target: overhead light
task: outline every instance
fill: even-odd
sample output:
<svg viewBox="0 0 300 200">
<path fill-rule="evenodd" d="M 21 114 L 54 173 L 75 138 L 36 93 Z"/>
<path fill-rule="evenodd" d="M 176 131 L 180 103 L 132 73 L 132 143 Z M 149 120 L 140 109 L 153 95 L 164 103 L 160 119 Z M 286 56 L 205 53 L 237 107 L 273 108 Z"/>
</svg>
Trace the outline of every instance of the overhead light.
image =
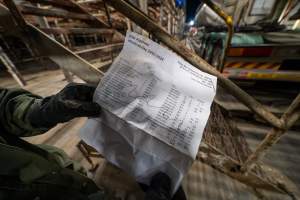
<svg viewBox="0 0 300 200">
<path fill-rule="evenodd" d="M 191 22 L 190 20 L 188 24 L 190 25 L 188 26 L 193 26 L 195 22 L 193 21 L 195 20 L 191 20 Z"/>
</svg>

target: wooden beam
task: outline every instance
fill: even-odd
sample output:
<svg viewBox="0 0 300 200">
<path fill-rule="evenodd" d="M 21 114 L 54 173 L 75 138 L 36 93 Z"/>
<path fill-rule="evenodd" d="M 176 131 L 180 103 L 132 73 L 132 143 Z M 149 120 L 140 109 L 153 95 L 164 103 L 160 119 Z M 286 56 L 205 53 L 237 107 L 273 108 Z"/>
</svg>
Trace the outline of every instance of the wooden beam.
<svg viewBox="0 0 300 200">
<path fill-rule="evenodd" d="M 26 84 L 25 80 L 22 77 L 18 70 L 13 63 L 9 58 L 4 51 L 0 45 L 0 60 L 7 69 L 7 70 L 17 82 L 21 87 L 24 87 Z"/>
<path fill-rule="evenodd" d="M 58 28 L 40 28 L 42 31 L 48 34 L 95 34 L 108 35 L 112 35 L 116 32 L 115 31 L 114 29 L 98 28 L 100 29 L 94 28 L 62 28 L 56 27 Z"/>
<path fill-rule="evenodd" d="M 123 15 L 121 19 L 120 16 L 117 15 L 117 13 L 113 14 L 112 13 L 110 14 L 111 18 L 112 28 L 119 30 L 125 29 L 126 27 L 126 19 Z M 98 17 L 96 18 L 102 21 L 107 21 L 107 18 L 105 14 L 101 13 L 96 13 L 98 14 L 93 14 L 93 16 Z M 110 26 L 107 28 L 111 28 Z"/>
<path fill-rule="evenodd" d="M 113 60 L 114 56 L 118 54 L 121 50 L 123 46 L 123 42 L 121 43 L 111 44 L 98 47 L 91 48 L 82 50 L 75 51 L 76 54 L 85 59 L 92 62 L 92 63 L 96 60 L 100 60 L 102 61 L 107 59 L 108 58 L 109 60 Z"/>
<path fill-rule="evenodd" d="M 175 17 L 178 15 L 177 10 L 176 6 L 175 8 L 175 3 L 174 2 L 176 1 L 172 0 L 167 0 L 167 1 L 170 6 L 171 11 L 172 9 L 174 16 L 175 14 Z"/>
<path fill-rule="evenodd" d="M 85 14 L 90 16 L 93 20 L 91 24 L 96 25 L 94 26 L 99 27 L 110 28 L 108 24 L 104 21 L 94 16 L 83 6 L 79 4 L 72 0 L 69 0 L 71 3 L 79 9 L 80 9 L 82 13 L 86 13 Z"/>
<path fill-rule="evenodd" d="M 97 85 L 100 79 L 103 75 L 103 73 L 83 59 L 72 52 L 61 44 L 44 33 L 37 28 L 30 24 L 27 24 L 28 30 L 31 35 L 34 36 L 36 47 L 39 51 L 41 55 L 48 57 L 52 60 L 62 68 L 69 71 L 83 80 L 93 85 Z M 4 30 L 7 35 L 13 35 L 20 38 L 24 39 L 25 35 L 23 34 L 21 29 L 15 26 L 14 20 L 9 10 L 0 4 L 0 25 Z"/>
<path fill-rule="evenodd" d="M 108 23 L 111 28 L 113 26 L 112 23 L 110 12 L 108 7 L 106 3 L 105 4 L 105 0 L 103 0 L 105 11 Z"/>
<path fill-rule="evenodd" d="M 168 14 L 169 13 L 171 13 L 175 18 L 177 15 L 177 13 L 176 8 L 174 11 L 169 3 L 169 1 L 165 1 L 167 0 L 163 1 L 162 5 L 163 4 L 166 6 Z"/>
<path fill-rule="evenodd" d="M 96 51 L 101 51 L 106 50 L 106 52 L 109 51 L 117 50 L 121 50 L 122 46 L 123 48 L 123 43 L 117 43 L 113 44 L 110 44 L 106 45 L 93 48 L 86 49 L 77 51 L 74 52 L 77 54 L 82 54 L 91 52 Z"/>
<path fill-rule="evenodd" d="M 36 7 L 30 6 L 19 6 L 20 11 L 25 14 L 40 16 L 55 17 L 67 19 L 87 20 L 90 21 L 94 20 L 94 18 L 86 14 L 81 14 L 73 12 L 65 11 L 66 10 L 51 9 L 53 8 L 48 9 L 44 9 Z"/>
<path fill-rule="evenodd" d="M 12 15 L 16 23 L 12 22 L 21 28 L 22 28 L 23 35 L 24 34 L 28 36 L 24 41 L 27 41 L 30 47 L 29 50 L 33 53 L 35 57 L 40 57 L 40 53 L 38 51 L 35 47 L 34 45 L 35 41 L 34 40 L 30 35 L 30 34 L 27 29 L 28 29 L 27 24 L 24 18 L 19 9 L 16 5 L 13 0 L 4 0 L 4 2 L 8 7 L 9 8 Z"/>
<path fill-rule="evenodd" d="M 4 2 L 6 6 L 10 9 L 10 11 L 14 17 L 17 23 L 20 27 L 24 28 L 24 32 L 26 32 L 27 25 L 26 22 L 19 9 L 13 1 L 14 0 L 6 0 L 2 1 Z"/>
<path fill-rule="evenodd" d="M 77 6 L 74 6 L 71 2 L 63 0 L 27 0 L 25 1 L 30 1 L 28 2 L 44 5 L 49 5 L 57 7 L 66 9 L 74 11 L 77 10 L 76 7 Z"/>
<path fill-rule="evenodd" d="M 104 3 L 102 1 L 98 0 L 78 0 L 77 3 L 82 4 L 96 3 Z"/>
</svg>

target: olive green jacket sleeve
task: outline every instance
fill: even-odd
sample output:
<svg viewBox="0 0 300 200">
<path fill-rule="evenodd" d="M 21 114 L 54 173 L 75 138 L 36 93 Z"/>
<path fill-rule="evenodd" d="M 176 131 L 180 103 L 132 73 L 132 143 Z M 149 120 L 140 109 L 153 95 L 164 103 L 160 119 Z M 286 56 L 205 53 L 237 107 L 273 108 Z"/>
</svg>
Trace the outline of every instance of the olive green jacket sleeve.
<svg viewBox="0 0 300 200">
<path fill-rule="evenodd" d="M 38 96 L 33 94 L 25 90 L 19 89 L 8 89 L 0 88 L 0 125 L 1 129 L 7 133 L 16 135 L 20 137 L 37 135 L 44 132 L 48 130 L 48 128 L 34 128 L 30 123 L 27 116 L 27 113 L 30 108 L 37 99 L 42 99 Z"/>
</svg>

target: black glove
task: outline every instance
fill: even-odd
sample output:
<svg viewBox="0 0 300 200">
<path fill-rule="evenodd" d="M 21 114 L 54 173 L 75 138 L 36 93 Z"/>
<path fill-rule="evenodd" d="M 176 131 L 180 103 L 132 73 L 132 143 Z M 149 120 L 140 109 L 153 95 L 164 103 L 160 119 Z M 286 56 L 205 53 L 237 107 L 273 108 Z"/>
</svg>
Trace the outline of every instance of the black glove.
<svg viewBox="0 0 300 200">
<path fill-rule="evenodd" d="M 146 191 L 145 200 L 185 200 L 187 199 L 184 191 L 181 185 L 175 194 L 174 194 L 172 198 L 171 197 L 171 181 L 169 177 L 165 174 L 161 172 L 160 172 L 153 176 L 149 186 L 142 184 L 140 184 L 141 187 L 143 191 Z"/>
<path fill-rule="evenodd" d="M 28 119 L 32 126 L 39 128 L 49 128 L 54 126 L 58 123 L 65 122 L 77 117 L 87 116 L 87 117 L 99 115 L 101 110 L 100 106 L 96 103 L 92 102 L 93 96 L 94 90 L 95 92 L 95 87 L 84 84 L 71 83 L 61 90 L 58 94 L 41 99 L 37 99 L 28 112 Z"/>
<path fill-rule="evenodd" d="M 150 184 L 146 192 L 145 200 L 171 200 L 171 181 L 169 177 L 165 174 L 161 172 L 158 173 L 152 177 Z"/>
</svg>

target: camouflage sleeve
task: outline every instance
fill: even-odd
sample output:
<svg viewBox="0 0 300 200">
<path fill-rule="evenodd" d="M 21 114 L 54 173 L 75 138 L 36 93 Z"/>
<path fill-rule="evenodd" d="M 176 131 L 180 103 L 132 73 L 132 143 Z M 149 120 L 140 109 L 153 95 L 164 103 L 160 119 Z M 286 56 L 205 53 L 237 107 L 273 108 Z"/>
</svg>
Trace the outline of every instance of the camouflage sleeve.
<svg viewBox="0 0 300 200">
<path fill-rule="evenodd" d="M 8 89 L 0 88 L 0 124 L 1 128 L 0 129 L 4 129 L 5 132 L 16 135 L 22 137 L 27 136 L 31 136 L 39 134 L 48 130 L 47 128 L 34 128 L 30 123 L 27 117 L 27 112 L 33 104 L 37 99 L 41 99 L 41 97 L 34 95 L 29 92 L 25 90 L 19 89 Z"/>
</svg>

